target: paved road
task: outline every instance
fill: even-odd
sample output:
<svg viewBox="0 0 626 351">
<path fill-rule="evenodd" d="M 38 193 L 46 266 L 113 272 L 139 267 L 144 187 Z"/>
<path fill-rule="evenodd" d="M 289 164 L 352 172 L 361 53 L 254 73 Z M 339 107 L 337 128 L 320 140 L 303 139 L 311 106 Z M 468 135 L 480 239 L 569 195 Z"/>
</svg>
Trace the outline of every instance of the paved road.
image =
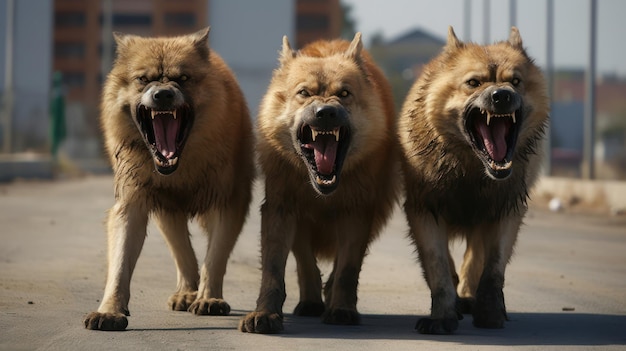
<svg viewBox="0 0 626 351">
<path fill-rule="evenodd" d="M 516 254 L 509 266 L 505 291 L 511 321 L 501 330 L 483 330 L 472 327 L 470 317 L 461 321 L 458 332 L 451 336 L 429 336 L 417 334 L 413 329 L 418 316 L 428 315 L 431 300 L 411 246 L 405 236 L 407 229 L 401 212 L 397 211 L 380 239 L 372 246 L 361 273 L 359 309 L 364 316 L 362 326 L 330 326 L 321 324 L 317 318 L 286 317 L 285 333 L 280 335 L 249 335 L 236 330 L 239 319 L 254 307 L 260 282 L 258 233 L 259 225 L 258 207 L 261 199 L 258 189 L 249 220 L 232 256 L 225 281 L 225 296 L 233 308 L 231 317 L 198 317 L 185 312 L 167 311 L 166 302 L 175 287 L 175 272 L 172 260 L 160 234 L 152 226 L 133 278 L 128 331 L 122 332 L 100 332 L 84 330 L 82 317 L 97 307 L 103 291 L 105 272 L 105 239 L 103 221 L 106 209 L 112 205 L 112 178 L 104 176 L 52 182 L 22 182 L 0 185 L 0 350 L 96 350 L 103 349 L 126 350 L 382 350 L 500 350 L 509 346 L 527 350 L 624 350 L 626 346 L 626 220 L 531 211 L 519 239 Z M 292 311 L 298 301 L 294 262 L 290 258 L 288 270 L 286 312 Z M 203 256 L 205 241 L 197 228 L 192 226 L 193 242 L 199 257 Z M 455 256 L 460 257 L 460 245 L 455 247 Z"/>
</svg>

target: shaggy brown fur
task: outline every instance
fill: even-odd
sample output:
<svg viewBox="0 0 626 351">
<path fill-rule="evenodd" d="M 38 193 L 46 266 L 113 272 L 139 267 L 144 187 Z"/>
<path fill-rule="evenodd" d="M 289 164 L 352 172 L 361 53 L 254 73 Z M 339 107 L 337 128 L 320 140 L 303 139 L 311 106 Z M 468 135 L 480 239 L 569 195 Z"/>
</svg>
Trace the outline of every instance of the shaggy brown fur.
<svg viewBox="0 0 626 351">
<path fill-rule="evenodd" d="M 375 238 L 390 214 L 396 197 L 396 174 L 399 170 L 393 106 L 388 83 L 367 53 L 363 51 L 359 32 L 352 42 L 334 40 L 315 42 L 297 52 L 291 49 L 285 36 L 280 63 L 262 103 L 258 120 L 258 149 L 260 164 L 265 175 L 265 201 L 262 207 L 262 282 L 256 309 L 241 321 L 240 328 L 243 332 L 274 333 L 283 330 L 283 305 L 285 298 L 284 274 L 287 256 L 291 250 L 297 260 L 300 301 L 293 313 L 297 315 L 316 316 L 323 315 L 323 322 L 333 324 L 359 324 L 359 315 L 356 308 L 358 278 L 369 243 Z M 321 296 L 322 284 L 316 258 L 334 260 L 334 267 L 324 287 L 324 303 Z"/>
<path fill-rule="evenodd" d="M 144 241 L 149 216 L 153 215 L 173 255 L 177 269 L 178 282 L 176 292 L 168 299 L 172 310 L 188 310 L 196 314 L 226 315 L 231 309 L 222 296 L 222 285 L 228 259 L 247 215 L 254 172 L 252 126 L 243 96 L 233 75 L 219 56 L 208 48 L 207 29 L 191 35 L 172 38 L 145 38 L 129 35 L 116 35 L 117 59 L 104 87 L 101 109 L 101 121 L 106 147 L 114 172 L 116 202 L 108 215 L 108 272 L 104 296 L 97 312 L 89 313 L 84 322 L 86 329 L 123 330 L 127 324 L 131 276 Z M 190 242 L 187 221 L 195 215 L 209 237 L 206 258 L 199 275 L 197 261 Z"/>
<path fill-rule="evenodd" d="M 539 69 L 524 51 L 518 29 L 512 28 L 509 40 L 486 46 L 460 42 L 450 27 L 447 44 L 442 53 L 427 65 L 409 93 L 402 111 L 398 128 L 404 155 L 404 168 L 406 187 L 405 211 L 432 296 L 431 317 L 418 320 L 416 328 L 423 333 L 450 333 L 457 328 L 457 293 L 454 286 L 458 283 L 458 293 L 468 307 L 473 307 L 474 325 L 487 328 L 502 328 L 506 317 L 503 292 L 505 268 L 511 256 L 519 228 L 527 208 L 526 201 L 529 190 L 537 178 L 541 160 L 541 141 L 548 118 L 549 106 L 544 80 Z M 466 238 L 467 248 L 459 278 L 448 250 L 448 241 L 456 237 Z"/>
</svg>

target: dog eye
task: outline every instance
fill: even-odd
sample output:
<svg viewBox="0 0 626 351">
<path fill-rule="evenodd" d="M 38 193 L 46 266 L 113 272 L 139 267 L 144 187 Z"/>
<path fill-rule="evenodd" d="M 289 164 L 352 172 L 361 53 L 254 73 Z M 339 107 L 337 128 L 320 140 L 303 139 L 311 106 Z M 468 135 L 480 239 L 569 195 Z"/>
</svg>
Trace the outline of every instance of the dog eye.
<svg viewBox="0 0 626 351">
<path fill-rule="evenodd" d="M 177 79 L 181 82 L 184 82 L 188 80 L 190 78 L 186 75 L 182 75 Z"/>
<path fill-rule="evenodd" d="M 466 84 L 467 84 L 472 87 L 476 87 L 480 86 L 480 82 L 476 79 L 471 79 L 466 82 Z"/>
<path fill-rule="evenodd" d="M 518 86 L 521 82 L 522 81 L 518 78 L 513 78 L 511 82 L 513 86 Z"/>
<path fill-rule="evenodd" d="M 150 81 L 149 80 L 146 76 L 142 76 L 137 78 L 141 83 L 146 84 Z"/>
<path fill-rule="evenodd" d="M 344 98 L 345 98 L 351 95 L 351 93 L 347 90 L 342 90 L 338 95 L 339 97 Z"/>
<path fill-rule="evenodd" d="M 309 92 L 305 89 L 302 89 L 298 91 L 298 95 L 305 97 L 309 97 L 311 96 Z"/>
</svg>

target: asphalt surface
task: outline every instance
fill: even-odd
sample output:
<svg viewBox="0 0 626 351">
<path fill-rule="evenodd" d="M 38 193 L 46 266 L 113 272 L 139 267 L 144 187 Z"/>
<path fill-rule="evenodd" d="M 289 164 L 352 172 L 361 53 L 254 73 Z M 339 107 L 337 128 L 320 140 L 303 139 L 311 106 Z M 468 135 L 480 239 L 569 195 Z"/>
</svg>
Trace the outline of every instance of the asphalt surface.
<svg viewBox="0 0 626 351">
<path fill-rule="evenodd" d="M 407 227 L 401 211 L 397 210 L 382 235 L 372 246 L 361 273 L 358 308 L 363 315 L 361 326 L 334 326 L 322 324 L 318 318 L 293 317 L 290 313 L 297 303 L 298 295 L 294 261 L 291 257 L 288 263 L 285 333 L 276 335 L 243 334 L 236 329 L 240 318 L 254 308 L 260 284 L 259 207 L 262 196 L 258 185 L 248 221 L 231 257 L 225 280 L 225 297 L 232 307 L 231 315 L 225 317 L 195 316 L 187 312 L 168 311 L 166 301 L 177 285 L 174 264 L 162 237 L 152 224 L 132 281 L 128 331 L 104 332 L 83 329 L 83 316 L 97 308 L 104 289 L 106 243 L 103 223 L 106 211 L 113 203 L 112 177 L 100 176 L 47 182 L 25 181 L 0 185 L 0 350 L 7 350 L 269 350 L 499 350 L 511 348 L 529 350 L 626 350 L 626 219 L 619 217 L 588 216 L 546 212 L 538 206 L 532 208 L 519 237 L 516 253 L 508 267 L 504 292 L 510 320 L 502 330 L 474 329 L 469 316 L 462 320 L 456 334 L 447 336 L 420 335 L 413 330 L 417 317 L 429 314 L 430 294 L 425 283 L 412 246 L 406 237 Z M 200 260 L 204 257 L 206 241 L 196 225 L 192 223 L 193 244 Z M 455 257 L 461 258 L 462 246 L 460 242 L 454 246 Z M 324 263 L 322 272 L 329 273 L 329 265 Z"/>
</svg>

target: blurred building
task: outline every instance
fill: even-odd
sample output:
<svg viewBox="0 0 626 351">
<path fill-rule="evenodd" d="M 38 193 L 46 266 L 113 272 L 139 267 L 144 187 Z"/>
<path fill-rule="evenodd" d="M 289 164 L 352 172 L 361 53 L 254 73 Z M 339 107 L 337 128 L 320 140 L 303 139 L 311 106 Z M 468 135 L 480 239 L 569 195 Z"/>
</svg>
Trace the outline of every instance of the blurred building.
<svg viewBox="0 0 626 351">
<path fill-rule="evenodd" d="M 95 148 L 99 148 L 97 118 L 101 87 L 114 55 L 115 45 L 112 41 L 111 31 L 148 36 L 169 36 L 189 33 L 211 25 L 210 44 L 226 61 L 236 73 L 253 115 L 275 67 L 283 35 L 288 35 L 294 47 L 300 47 L 313 40 L 338 37 L 341 33 L 343 12 L 339 0 L 271 0 L 257 1 L 235 0 L 109 0 L 97 1 L 55 0 L 54 4 L 53 67 L 63 73 L 65 86 L 67 90 L 69 120 L 73 121 L 68 134 L 75 137 L 68 144 L 76 143 L 72 154 L 93 154 Z"/>
<path fill-rule="evenodd" d="M 295 20 L 296 26 L 296 39 L 292 41 L 292 45 L 296 48 L 300 48 L 313 41 L 321 39 L 333 39 L 339 37 L 342 32 L 344 14 L 339 0 L 296 0 L 296 16 Z"/>
<path fill-rule="evenodd" d="M 399 111 L 408 91 L 417 77 L 421 72 L 423 66 L 439 53 L 445 44 L 445 40 L 434 35 L 420 28 L 416 28 L 386 42 L 380 37 L 371 38 L 370 52 L 375 61 L 380 65 L 391 84 L 394 101 L 397 110 Z"/>
<path fill-rule="evenodd" d="M 53 45 L 54 59 L 53 68 L 63 73 L 69 100 L 83 102 L 88 105 L 97 105 L 103 78 L 103 50 L 113 50 L 108 37 L 111 31 L 116 31 L 146 36 L 155 35 L 174 35 L 192 32 L 207 25 L 207 0 L 187 0 L 174 2 L 167 0 L 135 0 L 131 1 L 121 0 L 89 1 L 54 0 L 54 40 Z M 109 33 L 103 33 L 103 29 L 107 24 L 107 14 L 110 10 L 110 27 Z"/>
<path fill-rule="evenodd" d="M 0 0 L 0 153 L 45 152 L 48 146 L 49 102 L 52 75 L 51 68 L 52 57 L 50 47 L 52 27 L 52 14 L 53 4 L 52 0 Z M 7 166 L 0 162 L 0 166 Z"/>
</svg>

